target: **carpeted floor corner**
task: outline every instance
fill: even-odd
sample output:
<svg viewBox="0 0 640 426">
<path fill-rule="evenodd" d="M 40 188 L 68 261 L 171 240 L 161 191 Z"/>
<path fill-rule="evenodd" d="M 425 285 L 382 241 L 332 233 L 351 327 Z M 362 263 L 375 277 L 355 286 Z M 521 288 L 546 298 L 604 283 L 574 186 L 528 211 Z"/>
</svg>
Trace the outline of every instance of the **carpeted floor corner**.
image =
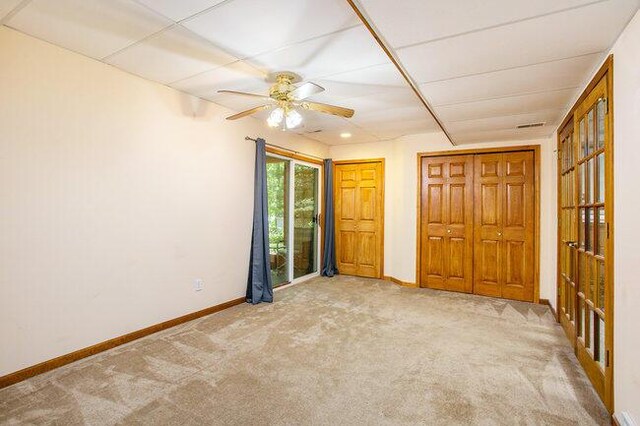
<svg viewBox="0 0 640 426">
<path fill-rule="evenodd" d="M 331 279 L 319 278 L 277 291 L 275 304 L 241 305 L 125 345 L 7 388 L 0 390 L 0 424 L 108 425 L 113 424 L 190 425 L 311 425 L 474 425 L 574 425 L 611 424 L 608 415 L 578 363 L 562 331 L 546 306 L 453 293 L 404 288 L 382 281 L 340 276 Z"/>
</svg>

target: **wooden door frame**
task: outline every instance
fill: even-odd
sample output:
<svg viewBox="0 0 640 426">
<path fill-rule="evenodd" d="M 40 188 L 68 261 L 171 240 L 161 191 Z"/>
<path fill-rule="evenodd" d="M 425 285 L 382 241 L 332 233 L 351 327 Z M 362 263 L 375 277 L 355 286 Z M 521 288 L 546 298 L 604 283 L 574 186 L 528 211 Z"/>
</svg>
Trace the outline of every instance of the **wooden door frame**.
<svg viewBox="0 0 640 426">
<path fill-rule="evenodd" d="M 606 244 L 605 275 L 607 303 L 605 309 L 610 315 L 605 323 L 605 346 L 609 347 L 610 372 L 609 376 L 605 375 L 605 396 L 602 400 L 609 412 L 613 413 L 615 408 L 614 399 L 614 318 L 615 314 L 614 307 L 614 240 L 615 236 L 614 217 L 614 175 L 613 171 L 614 161 L 614 103 L 613 54 L 610 54 L 605 60 L 567 114 L 558 128 L 557 147 L 560 143 L 560 133 L 574 118 L 574 114 L 579 106 L 603 78 L 607 78 L 607 104 L 609 119 L 609 149 L 605 149 L 605 191 L 606 219 L 609 226 L 609 237 Z M 559 275 L 559 259 L 556 270 Z M 559 307 L 559 293 L 556 300 Z M 571 344 L 576 348 L 576 344 L 573 340 Z M 561 240 L 558 238 L 558 248 Z M 560 205 L 558 199 L 557 210 Z"/>
<path fill-rule="evenodd" d="M 420 287 L 421 267 L 420 263 L 421 255 L 421 243 L 420 238 L 422 229 L 421 224 L 421 196 L 422 186 L 421 163 L 423 158 L 430 157 L 483 154 L 494 153 L 506 153 L 513 152 L 532 151 L 534 155 L 534 298 L 533 303 L 540 303 L 540 172 L 541 168 L 540 145 L 522 145 L 516 146 L 485 148 L 452 150 L 428 152 L 421 152 L 417 153 L 417 195 L 416 218 L 416 285 Z"/>
<path fill-rule="evenodd" d="M 385 255 L 384 257 L 385 235 L 384 231 L 385 225 L 385 158 L 371 158 L 369 159 L 339 160 L 333 161 L 333 176 L 335 180 L 336 173 L 335 169 L 337 165 L 357 164 L 376 163 L 381 163 L 382 174 L 381 183 L 382 184 L 381 191 L 382 196 L 381 209 L 381 216 L 382 220 L 381 227 L 381 248 L 379 256 L 380 268 L 380 275 L 379 279 L 384 279 L 384 263 Z M 334 201 L 337 195 L 337 188 L 334 183 L 333 193 L 334 191 Z"/>
</svg>

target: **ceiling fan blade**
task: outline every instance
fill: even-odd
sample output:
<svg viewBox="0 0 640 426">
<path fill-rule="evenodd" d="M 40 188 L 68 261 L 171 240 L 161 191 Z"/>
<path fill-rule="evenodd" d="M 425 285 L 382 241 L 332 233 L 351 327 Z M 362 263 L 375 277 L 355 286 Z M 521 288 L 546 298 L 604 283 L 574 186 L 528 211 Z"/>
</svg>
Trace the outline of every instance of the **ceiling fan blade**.
<svg viewBox="0 0 640 426">
<path fill-rule="evenodd" d="M 308 82 L 298 87 L 294 90 L 290 92 L 290 94 L 294 100 L 302 100 L 308 97 L 313 95 L 324 91 L 324 88 L 314 83 Z"/>
<path fill-rule="evenodd" d="M 304 102 L 300 104 L 303 108 L 315 111 L 326 113 L 343 117 L 347 118 L 351 118 L 354 114 L 355 111 L 352 109 L 336 106 L 327 104 L 312 102 Z"/>
<path fill-rule="evenodd" d="M 271 107 L 270 105 L 260 105 L 262 106 L 255 107 L 251 109 L 243 111 L 234 115 L 227 117 L 226 116 L 226 120 L 235 120 L 253 114 L 262 110 L 267 109 Z"/>
<path fill-rule="evenodd" d="M 218 90 L 218 93 L 225 93 L 238 95 L 251 97 L 255 97 L 265 99 L 269 99 L 269 97 L 265 95 L 237 91 L 229 90 Z"/>
</svg>

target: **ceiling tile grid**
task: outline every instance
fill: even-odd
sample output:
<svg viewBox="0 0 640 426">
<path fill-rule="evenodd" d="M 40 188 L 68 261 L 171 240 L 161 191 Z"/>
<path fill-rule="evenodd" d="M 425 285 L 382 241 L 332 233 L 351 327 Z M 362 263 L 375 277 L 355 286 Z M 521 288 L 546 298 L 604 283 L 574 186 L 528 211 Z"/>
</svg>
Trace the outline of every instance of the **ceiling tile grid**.
<svg viewBox="0 0 640 426">
<path fill-rule="evenodd" d="M 291 71 L 327 89 L 309 99 L 356 109 L 352 120 L 303 110 L 303 126 L 295 132 L 328 144 L 367 142 L 397 138 L 403 135 L 437 130 L 439 126 L 345 0 L 180 0 L 5 0 L 0 3 L 0 22 L 14 29 L 102 61 L 126 71 L 219 104 L 237 112 L 257 106 L 262 100 L 217 93 L 223 89 L 267 94 L 270 85 L 265 78 L 274 71 Z M 361 8 L 422 92 L 456 143 L 514 139 L 551 133 L 562 112 L 640 5 L 640 0 L 472 0 L 463 2 L 403 0 L 402 5 L 386 0 L 359 0 Z M 523 130 L 515 129 L 529 120 L 545 121 L 545 126 Z M 263 120 L 268 111 L 261 111 L 255 118 Z M 341 138 L 340 133 L 351 133 L 351 138 Z"/>
<path fill-rule="evenodd" d="M 104 62 L 126 71 L 211 101 L 237 112 L 258 106 L 264 101 L 218 92 L 223 89 L 267 94 L 270 86 L 266 76 L 275 71 L 291 71 L 300 75 L 304 81 L 312 81 L 327 89 L 309 100 L 356 109 L 355 117 L 350 120 L 311 111 L 302 111 L 303 125 L 294 131 L 315 140 L 330 144 L 368 142 L 396 137 L 411 131 L 434 129 L 434 120 L 420 104 L 400 74 L 345 0 L 274 0 L 266 1 L 244 0 L 58 0 L 31 0 L 4 23 L 10 27 Z M 264 120 L 268 111 L 261 111 L 254 118 Z M 2 13 L 8 14 L 17 5 L 9 5 Z M 340 137 L 346 133 L 350 134 L 349 138 Z"/>
<path fill-rule="evenodd" d="M 497 141 L 552 134 L 571 100 L 575 98 L 585 80 L 594 70 L 640 5 L 640 0 L 546 0 L 534 1 L 494 0 L 454 2 L 446 0 L 405 0 L 402 7 L 386 0 L 360 0 L 365 13 L 414 81 L 456 143 Z M 517 125 L 543 121 L 545 126 L 518 130 Z"/>
</svg>

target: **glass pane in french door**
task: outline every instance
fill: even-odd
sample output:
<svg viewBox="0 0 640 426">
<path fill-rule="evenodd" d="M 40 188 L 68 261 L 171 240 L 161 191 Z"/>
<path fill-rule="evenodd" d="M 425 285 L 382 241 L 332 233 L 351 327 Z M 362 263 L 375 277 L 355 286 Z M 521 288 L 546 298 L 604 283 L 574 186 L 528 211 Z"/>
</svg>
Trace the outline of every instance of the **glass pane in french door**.
<svg viewBox="0 0 640 426">
<path fill-rule="evenodd" d="M 294 237 L 293 248 L 293 279 L 317 272 L 318 268 L 318 204 L 319 169 L 314 167 L 301 164 L 294 164 L 294 228 L 293 233 Z"/>
<path fill-rule="evenodd" d="M 270 255 L 270 267 L 273 285 L 277 286 L 288 282 L 289 260 L 288 251 L 289 239 L 289 216 L 288 212 L 289 198 L 289 177 L 290 161 L 280 158 L 267 156 L 266 162 L 267 182 L 268 206 L 269 237 Z"/>
</svg>

